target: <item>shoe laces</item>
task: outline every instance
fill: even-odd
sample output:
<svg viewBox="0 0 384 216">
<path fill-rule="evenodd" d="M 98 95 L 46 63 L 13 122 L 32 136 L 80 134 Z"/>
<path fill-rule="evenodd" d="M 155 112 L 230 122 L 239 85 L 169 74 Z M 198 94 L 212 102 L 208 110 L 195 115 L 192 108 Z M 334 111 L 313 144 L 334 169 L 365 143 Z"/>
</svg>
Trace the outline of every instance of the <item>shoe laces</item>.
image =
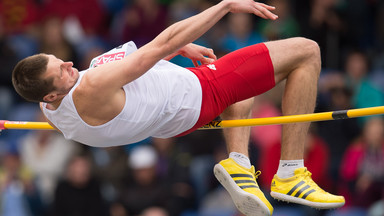
<svg viewBox="0 0 384 216">
<path fill-rule="evenodd" d="M 312 173 L 310 171 L 306 170 L 304 174 L 304 179 L 305 179 L 307 184 L 310 185 L 310 186 L 318 191 L 323 191 L 324 193 L 324 190 L 319 187 L 313 180 L 311 177 Z"/>
<path fill-rule="evenodd" d="M 257 179 L 260 174 L 261 176 L 261 171 L 259 170 L 254 173 L 255 179 Z"/>
</svg>

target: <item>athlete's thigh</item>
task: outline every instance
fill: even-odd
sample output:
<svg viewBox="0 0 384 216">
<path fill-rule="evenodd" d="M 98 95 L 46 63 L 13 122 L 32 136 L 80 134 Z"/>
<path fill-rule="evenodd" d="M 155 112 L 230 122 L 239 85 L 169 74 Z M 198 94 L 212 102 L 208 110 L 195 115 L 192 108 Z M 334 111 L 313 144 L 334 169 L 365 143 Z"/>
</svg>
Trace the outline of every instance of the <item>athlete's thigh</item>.
<svg viewBox="0 0 384 216">
<path fill-rule="evenodd" d="M 310 57 L 318 47 L 314 41 L 299 37 L 295 37 L 297 38 L 293 38 L 281 40 L 266 42 L 265 45 L 267 46 L 274 69 L 275 77 L 275 82 L 278 83 L 287 77 L 289 73 L 301 65 L 306 63 L 306 59 Z"/>
<path fill-rule="evenodd" d="M 214 85 L 221 86 L 218 90 L 220 96 L 224 99 L 226 99 L 227 106 L 239 101 L 241 101 L 261 94 L 269 90 L 275 86 L 274 75 L 274 71 L 267 47 L 263 44 L 258 44 L 246 47 L 228 54 L 213 63 L 217 70 L 213 73 L 214 79 L 211 80 Z"/>
</svg>

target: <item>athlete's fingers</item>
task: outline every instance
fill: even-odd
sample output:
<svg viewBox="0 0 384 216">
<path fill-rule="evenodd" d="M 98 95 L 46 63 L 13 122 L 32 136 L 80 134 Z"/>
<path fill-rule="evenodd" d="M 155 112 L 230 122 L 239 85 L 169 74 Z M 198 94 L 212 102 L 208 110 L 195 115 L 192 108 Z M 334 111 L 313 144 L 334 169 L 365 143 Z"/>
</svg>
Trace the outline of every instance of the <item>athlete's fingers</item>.
<svg viewBox="0 0 384 216">
<path fill-rule="evenodd" d="M 215 60 L 217 60 L 217 58 L 215 54 L 214 55 L 213 51 L 211 51 L 203 53 L 203 56 L 201 56 L 201 59 L 206 59 L 207 58 Z"/>
<path fill-rule="evenodd" d="M 211 58 L 203 57 L 203 59 L 201 61 L 202 64 L 209 64 L 215 61 L 215 59 Z"/>
<path fill-rule="evenodd" d="M 199 66 L 197 60 L 192 60 L 194 66 L 197 67 Z"/>
<path fill-rule="evenodd" d="M 266 19 L 276 20 L 278 17 L 277 15 L 271 12 L 269 8 L 273 8 L 272 10 L 276 9 L 274 7 L 259 3 L 258 3 L 256 4 L 255 5 L 255 9 L 254 14 L 263 18 Z"/>
<path fill-rule="evenodd" d="M 277 9 L 273 6 L 262 3 L 258 3 L 259 5 L 269 10 L 274 10 Z"/>
<path fill-rule="evenodd" d="M 264 19 L 268 19 L 264 14 L 259 11 L 260 10 L 255 9 L 254 14 Z"/>
<path fill-rule="evenodd" d="M 206 48 L 207 51 L 204 55 L 212 59 L 217 60 L 217 58 L 215 54 L 214 53 L 213 49 L 208 48 L 207 50 Z"/>
</svg>

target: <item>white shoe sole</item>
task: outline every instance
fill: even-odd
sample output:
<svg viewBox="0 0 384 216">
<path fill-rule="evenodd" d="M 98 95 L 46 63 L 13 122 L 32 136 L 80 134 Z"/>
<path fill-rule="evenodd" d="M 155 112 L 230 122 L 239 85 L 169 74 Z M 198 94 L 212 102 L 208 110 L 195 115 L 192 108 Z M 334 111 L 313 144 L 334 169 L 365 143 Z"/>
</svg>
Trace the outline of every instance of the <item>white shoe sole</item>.
<svg viewBox="0 0 384 216">
<path fill-rule="evenodd" d="M 342 207 L 345 203 L 344 202 L 340 203 L 326 203 L 314 202 L 299 198 L 284 194 L 275 192 L 272 192 L 270 193 L 272 197 L 278 200 L 295 203 L 304 205 L 312 207 L 318 209 L 330 209 Z"/>
<path fill-rule="evenodd" d="M 224 187 L 229 193 L 238 210 L 246 216 L 250 216 L 271 215 L 271 213 L 269 209 L 257 196 L 250 193 L 246 192 L 239 187 L 224 168 L 221 164 L 216 164 L 214 168 L 214 174 L 217 179 Z"/>
</svg>

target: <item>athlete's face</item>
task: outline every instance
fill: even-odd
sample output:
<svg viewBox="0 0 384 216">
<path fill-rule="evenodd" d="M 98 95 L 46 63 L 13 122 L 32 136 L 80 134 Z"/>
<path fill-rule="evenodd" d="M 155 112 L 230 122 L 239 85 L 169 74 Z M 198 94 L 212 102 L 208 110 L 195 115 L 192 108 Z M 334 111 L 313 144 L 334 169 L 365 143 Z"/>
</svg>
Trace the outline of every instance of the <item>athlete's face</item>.
<svg viewBox="0 0 384 216">
<path fill-rule="evenodd" d="M 43 77 L 45 79 L 53 78 L 53 85 L 54 85 L 56 89 L 52 94 L 63 95 L 67 94 L 70 91 L 77 81 L 79 77 L 79 73 L 77 69 L 72 67 L 74 63 L 70 62 L 65 62 L 60 59 L 57 58 L 53 55 L 47 55 L 48 59 L 47 69 Z"/>
</svg>

